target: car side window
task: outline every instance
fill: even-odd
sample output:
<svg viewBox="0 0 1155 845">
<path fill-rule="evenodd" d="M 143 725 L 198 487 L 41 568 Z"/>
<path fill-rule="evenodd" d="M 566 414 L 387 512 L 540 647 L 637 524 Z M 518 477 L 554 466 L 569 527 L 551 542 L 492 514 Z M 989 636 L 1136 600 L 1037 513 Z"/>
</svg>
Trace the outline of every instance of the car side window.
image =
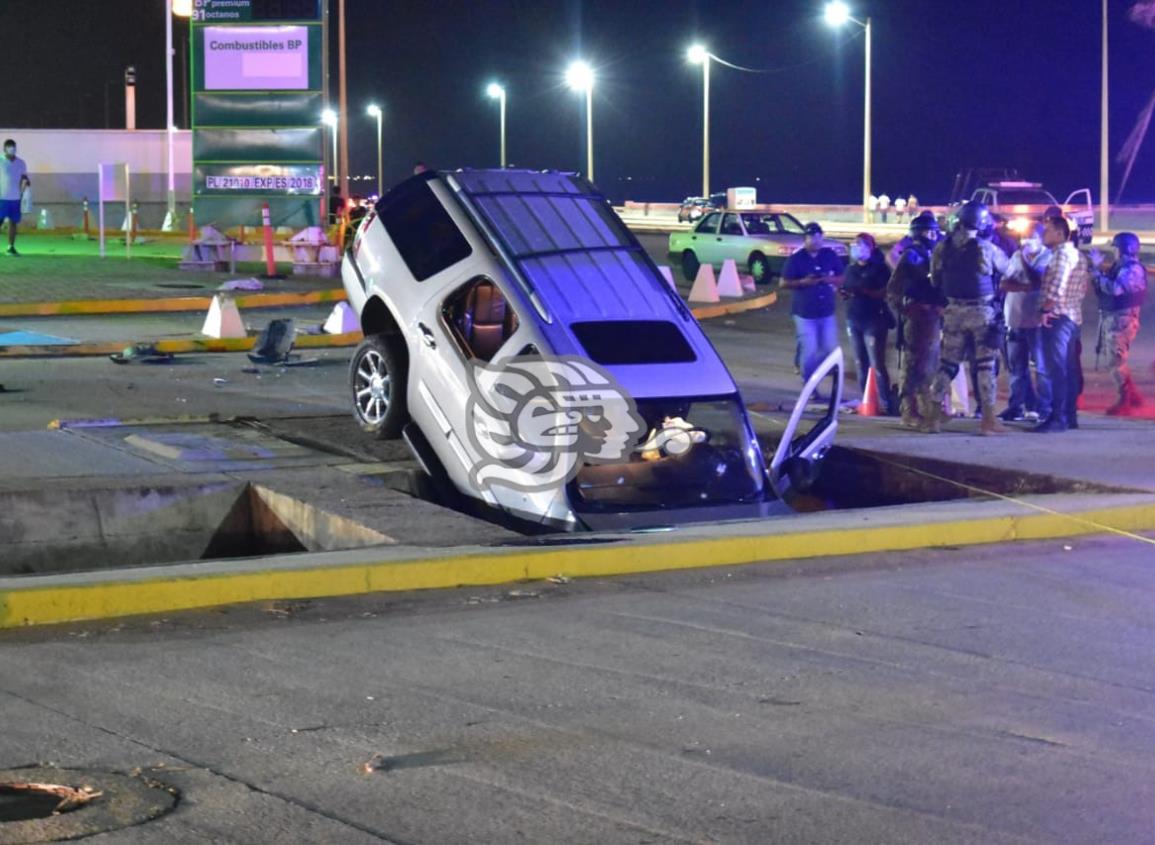
<svg viewBox="0 0 1155 845">
<path fill-rule="evenodd" d="M 712 212 L 704 217 L 702 221 L 698 224 L 695 231 L 702 233 L 712 233 L 716 231 L 722 214 L 716 212 Z"/>
<path fill-rule="evenodd" d="M 735 235 L 740 236 L 744 234 L 739 218 L 737 214 L 727 213 L 724 217 L 721 230 L 721 234 L 726 235 Z"/>
<path fill-rule="evenodd" d="M 479 277 L 458 288 L 447 297 L 442 308 L 442 316 L 451 334 L 466 358 L 489 362 L 516 331 L 519 324 L 518 318 L 512 306 L 494 282 L 487 278 Z"/>
<path fill-rule="evenodd" d="M 427 180 L 410 180 L 387 194 L 377 205 L 377 213 L 389 236 L 414 278 L 419 282 L 427 279 L 468 257 L 473 252 L 468 242 L 433 191 Z"/>
</svg>

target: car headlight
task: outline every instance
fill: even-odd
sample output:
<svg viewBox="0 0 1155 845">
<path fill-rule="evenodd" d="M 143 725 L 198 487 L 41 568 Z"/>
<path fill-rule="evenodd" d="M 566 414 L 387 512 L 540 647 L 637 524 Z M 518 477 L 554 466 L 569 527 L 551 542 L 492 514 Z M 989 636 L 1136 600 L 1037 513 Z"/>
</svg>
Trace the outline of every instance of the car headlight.
<svg viewBox="0 0 1155 845">
<path fill-rule="evenodd" d="M 1016 234 L 1021 236 L 1030 229 L 1032 222 L 1028 217 L 1015 217 L 1007 223 L 1007 228 Z"/>
</svg>

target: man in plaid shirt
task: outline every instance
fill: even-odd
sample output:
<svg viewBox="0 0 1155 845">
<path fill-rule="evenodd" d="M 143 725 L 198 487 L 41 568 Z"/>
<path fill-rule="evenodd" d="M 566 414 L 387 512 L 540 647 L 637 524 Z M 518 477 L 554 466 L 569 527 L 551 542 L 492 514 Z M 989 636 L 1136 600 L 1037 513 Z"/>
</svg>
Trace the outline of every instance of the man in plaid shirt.
<svg viewBox="0 0 1155 845">
<path fill-rule="evenodd" d="M 1042 342 L 1046 365 L 1046 379 L 1051 383 L 1052 413 L 1032 430 L 1039 433 L 1058 432 L 1077 427 L 1076 402 L 1081 389 L 1082 373 L 1079 356 L 1083 301 L 1087 293 L 1089 274 L 1087 261 L 1071 241 L 1069 223 L 1062 217 L 1049 217 L 1045 224 L 1043 241 L 1053 254 L 1042 281 Z"/>
</svg>

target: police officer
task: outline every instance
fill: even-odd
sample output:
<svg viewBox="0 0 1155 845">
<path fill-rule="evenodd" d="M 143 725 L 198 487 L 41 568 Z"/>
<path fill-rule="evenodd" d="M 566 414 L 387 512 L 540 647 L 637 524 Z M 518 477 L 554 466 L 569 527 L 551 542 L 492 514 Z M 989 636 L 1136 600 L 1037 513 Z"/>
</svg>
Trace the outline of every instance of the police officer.
<svg viewBox="0 0 1155 845">
<path fill-rule="evenodd" d="M 1104 271 L 1104 260 L 1098 250 L 1091 250 L 1090 259 L 1094 268 L 1093 285 L 1098 298 L 1100 311 L 1100 328 L 1097 349 L 1107 352 L 1109 367 L 1119 393 L 1117 401 L 1105 411 L 1110 415 L 1129 415 L 1144 403 L 1132 380 L 1128 362 L 1130 347 L 1139 330 L 1139 314 L 1147 289 L 1147 271 L 1139 260 L 1140 240 L 1134 233 L 1122 232 L 1113 237 L 1112 244 L 1118 254 L 1115 263 Z"/>
<path fill-rule="evenodd" d="M 945 303 L 940 293 L 932 284 L 930 274 L 931 254 L 942 233 L 933 213 L 925 212 L 912 219 L 904 248 L 888 283 L 886 293 L 888 304 L 899 316 L 899 340 L 905 353 L 902 359 L 899 408 L 904 426 L 917 427 L 926 415 L 926 408 L 919 408 L 919 402 L 926 395 L 939 363 L 942 307 Z"/>
<path fill-rule="evenodd" d="M 944 324 L 939 370 L 921 406 L 924 414 L 923 430 L 933 433 L 940 431 L 943 400 L 964 359 L 972 359 L 977 367 L 982 411 L 980 435 L 994 434 L 1005 430 L 997 420 L 995 408 L 996 388 L 995 364 L 1000 344 L 1001 313 L 995 303 L 996 291 L 995 274 L 1003 275 L 1007 269 L 1008 259 L 1005 253 L 981 235 L 987 235 L 994 228 L 990 213 L 985 204 L 971 200 L 961 208 L 957 225 L 951 236 L 936 246 L 931 258 L 931 283 L 948 300 L 943 315 Z"/>
</svg>

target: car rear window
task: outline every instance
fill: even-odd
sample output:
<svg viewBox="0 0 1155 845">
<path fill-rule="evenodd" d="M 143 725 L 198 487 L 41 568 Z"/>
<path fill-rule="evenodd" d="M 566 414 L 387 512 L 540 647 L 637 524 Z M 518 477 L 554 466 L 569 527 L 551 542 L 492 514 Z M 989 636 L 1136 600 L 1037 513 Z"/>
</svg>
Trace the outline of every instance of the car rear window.
<svg viewBox="0 0 1155 845">
<path fill-rule="evenodd" d="M 696 360 L 696 354 L 676 325 L 666 321 L 654 321 L 633 320 L 619 321 L 579 322 L 571 324 L 571 329 L 592 360 L 601 365 L 688 363 Z"/>
<path fill-rule="evenodd" d="M 424 281 L 469 256 L 473 250 L 435 194 L 427 181 L 410 180 L 389 193 L 377 204 L 378 216 L 409 270 L 417 281 Z"/>
</svg>

